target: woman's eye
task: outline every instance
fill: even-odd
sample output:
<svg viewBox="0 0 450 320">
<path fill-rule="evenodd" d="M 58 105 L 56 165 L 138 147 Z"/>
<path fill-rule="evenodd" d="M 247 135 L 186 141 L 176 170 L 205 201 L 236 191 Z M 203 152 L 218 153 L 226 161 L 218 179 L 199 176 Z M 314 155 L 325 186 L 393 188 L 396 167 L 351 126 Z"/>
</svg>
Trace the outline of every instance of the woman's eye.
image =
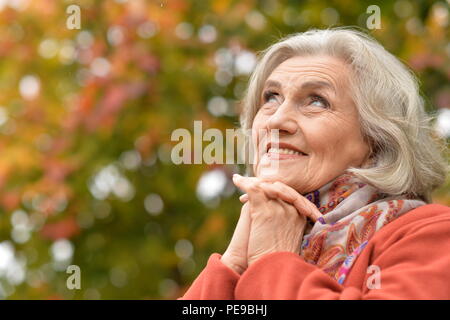
<svg viewBox="0 0 450 320">
<path fill-rule="evenodd" d="M 277 101 L 276 97 L 274 97 L 278 95 L 278 93 L 270 91 L 266 91 L 264 94 L 264 102 L 270 102 L 268 101 L 273 100 Z"/>
<path fill-rule="evenodd" d="M 310 104 L 321 107 L 328 108 L 329 108 L 330 105 L 329 105 L 328 101 L 324 98 L 318 95 L 313 95 L 312 97 L 311 95 L 311 100 Z"/>
</svg>

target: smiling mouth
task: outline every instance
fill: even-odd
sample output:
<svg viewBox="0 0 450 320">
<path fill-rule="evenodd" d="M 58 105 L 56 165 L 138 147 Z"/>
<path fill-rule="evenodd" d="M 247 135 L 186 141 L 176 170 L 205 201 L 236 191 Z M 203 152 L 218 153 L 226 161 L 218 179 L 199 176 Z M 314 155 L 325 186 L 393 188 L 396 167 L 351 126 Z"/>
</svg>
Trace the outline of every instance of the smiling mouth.
<svg viewBox="0 0 450 320">
<path fill-rule="evenodd" d="M 268 150 L 268 153 L 274 154 L 293 155 L 307 155 L 301 152 L 286 148 L 273 148 L 273 147 Z"/>
<path fill-rule="evenodd" d="M 266 153 L 269 155 L 282 155 L 303 156 L 307 156 L 307 154 L 298 149 L 291 145 L 285 143 L 281 143 L 277 144 L 277 147 L 273 147 L 271 142 L 267 146 Z"/>
<path fill-rule="evenodd" d="M 298 160 L 303 158 L 306 157 L 306 154 L 300 152 L 287 149 L 280 149 L 272 148 L 264 155 L 269 159 L 278 161 L 283 160 Z"/>
</svg>

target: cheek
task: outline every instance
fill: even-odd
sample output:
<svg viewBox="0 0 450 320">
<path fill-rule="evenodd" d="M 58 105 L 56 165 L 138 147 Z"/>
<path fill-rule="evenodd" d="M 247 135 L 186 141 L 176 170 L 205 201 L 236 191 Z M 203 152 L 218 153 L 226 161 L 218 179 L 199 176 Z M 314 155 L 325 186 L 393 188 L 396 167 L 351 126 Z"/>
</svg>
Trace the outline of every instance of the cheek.
<svg viewBox="0 0 450 320">
<path fill-rule="evenodd" d="M 365 152 L 368 148 L 360 133 L 360 128 L 353 123 L 333 121 L 322 121 L 311 125 L 309 128 L 304 130 L 306 139 L 312 150 L 315 155 L 325 158 L 332 158 L 338 160 L 339 156 L 345 154 L 350 155 L 351 158 Z"/>
<path fill-rule="evenodd" d="M 327 148 L 325 157 L 330 160 L 337 165 L 346 167 L 351 166 L 360 166 L 363 160 L 366 156 L 369 151 L 369 147 L 364 141 L 358 130 L 360 129 L 356 129 L 349 132 L 342 131 L 339 134 L 329 138 L 327 145 Z"/>
<path fill-rule="evenodd" d="M 258 138 L 259 140 L 261 139 L 261 135 L 264 134 L 264 123 L 266 123 L 267 119 L 266 119 L 258 113 L 255 117 L 252 126 L 252 130 L 251 135 L 254 146 L 258 146 Z"/>
<path fill-rule="evenodd" d="M 252 127 L 258 129 L 262 128 L 264 125 L 265 121 L 267 121 L 267 117 L 264 116 L 261 111 L 258 111 L 253 120 L 253 122 Z"/>
<path fill-rule="evenodd" d="M 335 127 L 331 125 L 328 121 L 323 121 L 319 122 L 311 123 L 308 127 L 303 129 L 304 137 L 310 149 L 311 153 L 316 156 L 324 157 L 332 153 L 336 149 L 339 142 L 341 138 L 339 134 L 337 134 Z"/>
<path fill-rule="evenodd" d="M 255 117 L 252 125 L 251 134 L 251 139 L 249 147 L 251 148 L 250 155 L 253 159 L 251 160 L 253 164 L 253 170 L 255 174 L 257 172 L 256 168 L 258 164 L 259 160 L 259 142 L 261 141 L 263 133 L 264 133 L 264 121 L 267 121 L 258 113 Z"/>
</svg>

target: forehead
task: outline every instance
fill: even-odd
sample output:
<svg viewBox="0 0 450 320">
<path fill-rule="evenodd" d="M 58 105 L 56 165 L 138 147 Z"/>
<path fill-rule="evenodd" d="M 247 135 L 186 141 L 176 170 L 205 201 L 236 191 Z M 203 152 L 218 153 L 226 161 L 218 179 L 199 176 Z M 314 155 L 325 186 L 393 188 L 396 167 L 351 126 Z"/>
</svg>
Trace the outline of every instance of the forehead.
<svg viewBox="0 0 450 320">
<path fill-rule="evenodd" d="M 349 66 L 339 58 L 328 56 L 298 56 L 292 57 L 284 61 L 275 68 L 269 77 L 267 81 L 274 80 L 280 81 L 284 86 L 292 82 L 301 82 L 310 78 L 328 82 L 334 87 L 341 87 L 348 84 L 348 80 L 350 73 Z"/>
</svg>

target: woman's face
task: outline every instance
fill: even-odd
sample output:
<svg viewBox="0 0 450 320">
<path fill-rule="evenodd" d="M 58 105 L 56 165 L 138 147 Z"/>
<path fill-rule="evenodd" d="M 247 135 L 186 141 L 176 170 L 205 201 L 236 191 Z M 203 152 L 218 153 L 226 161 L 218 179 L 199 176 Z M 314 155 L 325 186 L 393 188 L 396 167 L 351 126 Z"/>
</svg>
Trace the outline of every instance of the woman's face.
<svg viewBox="0 0 450 320">
<path fill-rule="evenodd" d="M 363 139 L 360 128 L 357 109 L 351 98 L 349 79 L 351 75 L 349 66 L 339 59 L 328 56 L 295 56 L 281 63 L 266 80 L 260 102 L 260 108 L 254 120 L 252 130 L 252 140 L 256 148 L 254 166 L 255 175 L 270 181 L 280 181 L 292 187 L 302 194 L 316 190 L 344 172 L 350 166 L 361 167 L 369 154 L 369 147 Z M 278 148 L 274 148 L 276 141 L 276 132 L 278 132 L 279 142 Z"/>
</svg>

